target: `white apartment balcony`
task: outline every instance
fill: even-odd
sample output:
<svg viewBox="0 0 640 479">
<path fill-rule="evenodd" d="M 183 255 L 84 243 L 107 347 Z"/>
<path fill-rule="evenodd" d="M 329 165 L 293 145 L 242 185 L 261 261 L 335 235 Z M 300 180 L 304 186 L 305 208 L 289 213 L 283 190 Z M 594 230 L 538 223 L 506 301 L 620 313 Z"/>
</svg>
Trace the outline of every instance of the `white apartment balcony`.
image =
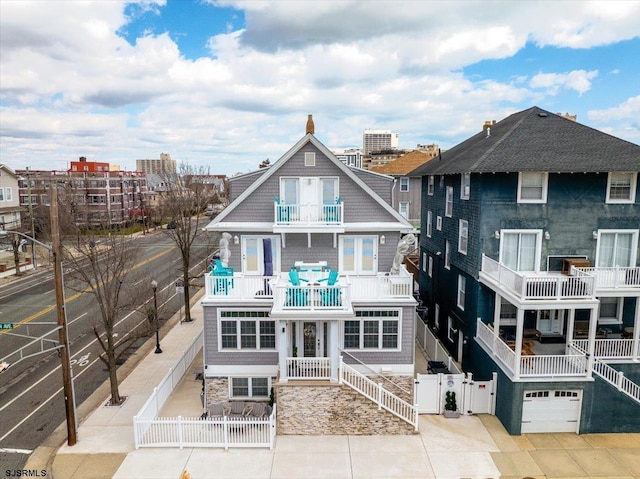
<svg viewBox="0 0 640 479">
<path fill-rule="evenodd" d="M 571 266 L 571 274 L 587 274 L 595 276 L 595 291 L 597 295 L 609 292 L 618 295 L 623 296 L 627 295 L 632 296 L 640 296 L 640 267 L 575 267 Z"/>
<path fill-rule="evenodd" d="M 575 275 L 567 275 L 551 272 L 517 272 L 498 262 L 488 257 L 483 255 L 481 270 L 479 276 L 480 282 L 486 285 L 503 296 L 511 298 L 520 303 L 529 300 L 540 301 L 577 300 L 591 300 L 595 299 L 596 277 L 589 272 L 585 272 L 574 268 Z"/>
<path fill-rule="evenodd" d="M 292 285 L 289 280 L 288 272 L 269 277 L 248 275 L 241 273 L 235 273 L 231 276 L 217 276 L 210 274 L 205 276 L 206 297 L 202 300 L 230 304 L 245 304 L 249 301 L 271 302 L 272 306 L 272 313 L 284 316 L 297 316 L 309 314 L 353 315 L 353 302 L 392 301 L 400 301 L 413 300 L 413 278 L 402 265 L 398 276 L 387 273 L 379 273 L 373 276 L 340 276 L 335 284 L 331 285 L 311 277 L 307 282 L 302 282 L 298 285 Z"/>
<path fill-rule="evenodd" d="M 640 359 L 640 339 L 594 339 L 593 366 L 589 364 L 589 339 L 575 339 L 562 344 L 551 345 L 558 354 L 538 354 L 540 344 L 535 341 L 523 339 L 520 353 L 516 354 L 515 347 L 516 341 L 505 341 L 495 333 L 491 325 L 487 325 L 478 318 L 477 323 L 476 340 L 481 346 L 501 367 L 505 373 L 514 379 L 529 380 L 573 380 L 591 377 L 590 369 L 598 365 L 609 363 L 637 363 Z"/>
<path fill-rule="evenodd" d="M 344 202 L 338 202 L 335 204 L 282 204 L 274 201 L 274 232 L 278 233 L 297 232 L 333 232 L 340 233 L 344 232 Z"/>
</svg>

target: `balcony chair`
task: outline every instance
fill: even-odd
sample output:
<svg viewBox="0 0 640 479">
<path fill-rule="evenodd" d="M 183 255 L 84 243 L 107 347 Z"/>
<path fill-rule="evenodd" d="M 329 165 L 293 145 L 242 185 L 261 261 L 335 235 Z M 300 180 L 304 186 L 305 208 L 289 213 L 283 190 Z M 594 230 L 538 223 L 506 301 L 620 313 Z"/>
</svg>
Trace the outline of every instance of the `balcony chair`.
<svg viewBox="0 0 640 479">
<path fill-rule="evenodd" d="M 308 306 L 309 302 L 309 290 L 301 288 L 301 282 L 308 282 L 305 278 L 300 278 L 299 273 L 295 268 L 292 268 L 289 273 L 289 277 L 292 288 L 287 288 L 287 299 L 285 305 L 297 307 L 302 306 Z"/>
<path fill-rule="evenodd" d="M 233 278 L 234 274 L 234 267 L 225 267 L 219 259 L 215 259 L 213 264 L 210 264 L 211 275 L 215 277 L 214 282 L 213 294 L 218 295 L 228 295 L 229 289 L 234 287 L 234 282 Z"/>
<path fill-rule="evenodd" d="M 234 276 L 234 267 L 225 267 L 219 259 L 215 259 L 213 265 L 210 265 L 211 273 L 215 276 Z"/>
<path fill-rule="evenodd" d="M 320 279 L 319 282 L 327 281 L 327 288 L 323 288 L 319 290 L 320 300 L 320 306 L 330 307 L 341 306 L 341 290 L 339 286 L 336 286 L 339 278 L 339 271 L 331 270 L 328 277 Z"/>
</svg>

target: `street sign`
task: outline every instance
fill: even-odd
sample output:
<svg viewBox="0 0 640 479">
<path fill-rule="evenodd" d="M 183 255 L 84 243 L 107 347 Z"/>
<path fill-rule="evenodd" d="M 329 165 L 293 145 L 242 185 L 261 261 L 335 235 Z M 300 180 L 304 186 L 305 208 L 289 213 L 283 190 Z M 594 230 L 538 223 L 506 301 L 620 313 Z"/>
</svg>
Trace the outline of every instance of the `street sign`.
<svg viewBox="0 0 640 479">
<path fill-rule="evenodd" d="M 14 324 L 12 323 L 0 323 L 0 330 L 9 329 L 14 329 Z"/>
<path fill-rule="evenodd" d="M 184 294 L 184 281 L 180 279 L 179 279 L 175 282 L 176 290 L 176 294 Z"/>
</svg>

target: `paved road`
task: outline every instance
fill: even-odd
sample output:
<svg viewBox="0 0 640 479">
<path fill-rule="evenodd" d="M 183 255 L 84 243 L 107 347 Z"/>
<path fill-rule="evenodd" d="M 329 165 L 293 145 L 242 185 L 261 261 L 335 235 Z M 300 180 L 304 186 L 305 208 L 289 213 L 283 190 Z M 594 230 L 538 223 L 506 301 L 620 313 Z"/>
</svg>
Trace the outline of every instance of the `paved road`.
<svg viewBox="0 0 640 479">
<path fill-rule="evenodd" d="M 62 376 L 58 354 L 54 351 L 36 355 L 42 349 L 54 348 L 57 337 L 56 325 L 55 294 L 51 268 L 42 268 L 24 278 L 4 285 L 0 289 L 0 322 L 23 323 L 11 331 L 0 331 L 0 358 L 8 355 L 33 341 L 33 337 L 46 336 L 22 353 L 33 356 L 18 362 L 16 353 L 9 360 L 13 365 L 0 376 L 0 466 L 0 470 L 21 468 L 28 456 L 66 417 L 62 392 Z M 116 328 L 116 333 L 120 338 L 135 329 L 151 335 L 155 331 L 146 318 L 146 305 L 152 305 L 151 279 L 158 281 L 157 297 L 159 309 L 160 325 L 181 307 L 181 298 L 175 294 L 175 280 L 180 274 L 181 263 L 178 249 L 163 233 L 139 236 L 132 240 L 137 253 L 130 286 L 138 301 L 138 307 L 132 307 L 123 313 Z M 98 317 L 94 296 L 83 291 L 83 286 L 65 278 L 65 297 L 76 403 L 81 404 L 108 376 L 106 368 L 98 358 L 101 350 L 94 335 L 92 324 Z M 213 245 L 203 244 L 194 247 L 194 257 L 204 258 L 213 251 Z M 121 362 L 147 339 L 146 335 L 134 342 Z M 203 271 L 204 261 L 193 269 L 192 273 Z M 192 295 L 198 289 L 192 288 Z M 71 276 L 67 270 L 65 277 Z"/>
</svg>

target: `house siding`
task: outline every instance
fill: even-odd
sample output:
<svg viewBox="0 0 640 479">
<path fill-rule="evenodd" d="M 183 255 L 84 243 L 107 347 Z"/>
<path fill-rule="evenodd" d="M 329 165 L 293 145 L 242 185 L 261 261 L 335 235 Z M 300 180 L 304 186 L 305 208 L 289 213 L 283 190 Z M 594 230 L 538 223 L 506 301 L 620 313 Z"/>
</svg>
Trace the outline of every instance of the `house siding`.
<svg viewBox="0 0 640 479">
<path fill-rule="evenodd" d="M 339 177 L 339 194 L 344 204 L 344 222 L 348 223 L 390 221 L 397 221 L 390 213 L 382 209 L 376 201 L 356 184 L 335 164 L 325 156 L 312 144 L 307 144 L 290 158 L 284 165 L 277 170 L 276 174 L 269 178 L 241 204 L 237 205 L 224 220 L 231 222 L 255 222 L 274 221 L 274 197 L 280 196 L 280 177 L 323 176 Z M 383 196 L 390 196 L 384 192 L 391 189 L 391 182 L 382 176 L 379 181 L 375 182 L 378 189 L 374 190 Z M 305 152 L 316 152 L 316 167 L 304 167 L 304 156 Z"/>
</svg>

